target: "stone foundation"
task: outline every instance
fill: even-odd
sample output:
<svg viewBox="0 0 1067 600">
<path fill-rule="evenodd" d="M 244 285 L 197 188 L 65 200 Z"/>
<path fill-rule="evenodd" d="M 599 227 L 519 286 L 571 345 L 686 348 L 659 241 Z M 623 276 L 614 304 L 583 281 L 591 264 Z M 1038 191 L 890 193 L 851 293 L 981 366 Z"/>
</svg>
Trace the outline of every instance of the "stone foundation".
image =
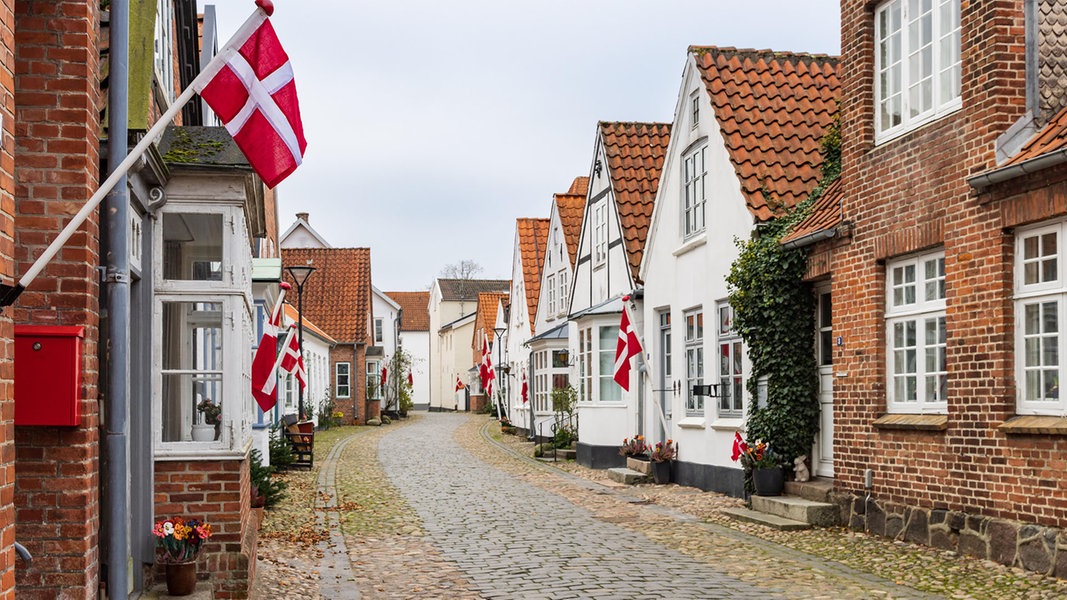
<svg viewBox="0 0 1067 600">
<path fill-rule="evenodd" d="M 1067 578 L 1067 533 L 1062 529 L 980 516 L 957 511 L 923 508 L 872 500 L 865 502 L 865 496 L 839 495 L 834 498 L 841 510 L 842 522 L 852 529 L 951 551 L 1059 578 Z"/>
</svg>

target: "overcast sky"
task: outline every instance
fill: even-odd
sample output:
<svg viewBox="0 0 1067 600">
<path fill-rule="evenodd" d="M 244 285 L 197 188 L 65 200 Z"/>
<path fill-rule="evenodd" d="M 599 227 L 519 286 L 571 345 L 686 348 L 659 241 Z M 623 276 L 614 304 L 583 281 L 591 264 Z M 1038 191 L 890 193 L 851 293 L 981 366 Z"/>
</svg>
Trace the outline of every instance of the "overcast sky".
<svg viewBox="0 0 1067 600">
<path fill-rule="evenodd" d="M 565 192 L 574 177 L 589 173 L 597 121 L 672 121 L 688 45 L 710 45 L 834 54 L 839 52 L 839 0 L 275 0 L 273 23 L 293 63 L 308 146 L 303 165 L 278 187 L 281 233 L 294 222 L 296 212 L 309 212 L 311 225 L 334 247 L 371 247 L 374 285 L 386 291 L 426 289 L 446 264 L 472 258 L 485 268 L 480 277 L 510 279 L 516 217 L 549 217 L 552 193 Z M 255 8 L 252 0 L 199 0 L 216 6 L 223 42 Z"/>
</svg>

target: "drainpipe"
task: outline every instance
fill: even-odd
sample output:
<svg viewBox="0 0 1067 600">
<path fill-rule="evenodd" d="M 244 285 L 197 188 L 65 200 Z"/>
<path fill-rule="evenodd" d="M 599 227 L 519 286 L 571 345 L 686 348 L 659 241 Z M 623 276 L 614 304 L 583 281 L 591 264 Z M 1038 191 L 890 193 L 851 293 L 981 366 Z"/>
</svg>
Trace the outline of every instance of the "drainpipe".
<svg viewBox="0 0 1067 600">
<path fill-rule="evenodd" d="M 130 544 L 129 533 L 129 394 L 130 294 L 128 233 L 129 219 L 129 204 L 127 180 L 124 175 L 107 196 L 105 223 L 107 245 L 104 251 L 106 258 L 107 345 L 105 353 L 107 376 L 104 416 L 107 469 L 104 506 L 108 520 L 106 543 L 108 598 L 128 598 Z M 128 96 L 129 0 L 112 0 L 110 7 L 109 41 L 108 138 L 108 172 L 112 172 L 126 158 L 128 151 Z"/>
</svg>

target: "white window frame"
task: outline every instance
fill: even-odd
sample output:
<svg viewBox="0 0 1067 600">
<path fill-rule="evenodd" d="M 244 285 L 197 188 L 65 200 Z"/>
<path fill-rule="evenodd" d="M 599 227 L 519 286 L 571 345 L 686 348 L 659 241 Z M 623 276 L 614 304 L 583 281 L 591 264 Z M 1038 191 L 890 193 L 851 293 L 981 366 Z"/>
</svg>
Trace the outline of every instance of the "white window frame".
<svg viewBox="0 0 1067 600">
<path fill-rule="evenodd" d="M 874 111 L 876 142 L 892 139 L 960 108 L 963 104 L 960 90 L 961 54 L 960 0 L 921 0 L 928 3 L 930 10 L 916 15 L 911 14 L 913 0 L 890 0 L 879 5 L 874 12 Z M 928 82 L 929 107 L 912 115 L 912 105 L 921 100 L 922 82 Z M 921 73 L 924 51 L 929 57 L 929 73 Z M 898 122 L 892 123 L 893 110 L 897 112 Z M 924 33 L 930 35 L 928 40 L 923 39 Z"/>
<path fill-rule="evenodd" d="M 682 163 L 682 183 L 681 210 L 683 238 L 688 239 L 704 232 L 706 225 L 705 211 L 707 196 L 706 184 L 707 180 L 707 168 L 706 157 L 708 145 L 706 142 L 684 155 Z"/>
<path fill-rule="evenodd" d="M 595 326 L 598 335 L 596 341 L 597 371 L 596 400 L 600 403 L 619 403 L 623 401 L 623 390 L 614 379 L 615 354 L 619 337 L 619 325 L 599 324 Z"/>
<path fill-rule="evenodd" d="M 1067 400 L 1059 391 L 1059 380 L 1067 370 L 1063 324 L 1067 322 L 1067 281 L 1063 264 L 1067 254 L 1063 246 L 1067 235 L 1067 220 L 1058 221 L 1018 230 L 1016 236 L 1014 275 L 1015 350 L 1016 412 L 1022 415 L 1067 416 Z M 1037 316 L 1056 319 L 1055 330 L 1047 330 L 1043 318 L 1036 322 L 1037 328 L 1033 328 L 1027 312 L 1029 307 L 1038 307 L 1042 314 Z M 1033 248 L 1027 248 L 1031 239 L 1034 243 Z M 1054 244 L 1051 248 L 1044 244 L 1050 241 Z"/>
<path fill-rule="evenodd" d="M 547 310 L 549 318 L 555 317 L 558 312 L 557 301 L 557 291 L 555 278 L 555 274 L 549 274 L 546 279 L 546 283 L 548 299 L 548 306 Z"/>
<path fill-rule="evenodd" d="M 351 380 L 351 363 L 346 361 L 339 361 L 334 364 L 335 398 L 351 398 L 352 381 Z M 345 384 L 341 384 L 341 379 L 342 375 L 346 380 Z"/>
<path fill-rule="evenodd" d="M 690 108 L 691 128 L 695 129 L 698 127 L 700 120 L 700 93 L 698 89 L 692 93 L 689 98 Z"/>
<path fill-rule="evenodd" d="M 579 401 L 585 403 L 591 403 L 595 401 L 593 381 L 595 380 L 593 359 L 595 355 L 593 343 L 593 326 L 586 326 L 578 330 L 578 368 L 579 390 Z"/>
<path fill-rule="evenodd" d="M 717 337 L 716 342 L 719 389 L 718 416 L 722 418 L 743 418 L 745 404 L 744 383 L 744 345 L 741 337 L 734 328 L 734 311 L 727 301 L 719 301 L 716 306 Z"/>
<path fill-rule="evenodd" d="M 605 263 L 607 259 L 608 250 L 607 219 L 608 210 L 606 201 L 601 201 L 594 206 L 593 211 L 593 228 L 592 232 L 593 240 L 593 259 L 594 267 L 599 266 Z"/>
<path fill-rule="evenodd" d="M 946 299 L 944 270 L 945 254 L 943 249 L 886 261 L 886 305 L 885 310 L 886 330 L 886 376 L 887 410 L 891 413 L 916 414 L 947 414 L 947 343 Z M 902 391 L 914 391 L 914 398 L 903 397 Z M 928 336 L 932 331 L 936 337 L 932 340 Z M 914 389 L 908 390 L 909 380 Z"/>
<path fill-rule="evenodd" d="M 564 315 L 568 312 L 569 304 L 569 275 L 567 269 L 563 269 L 558 272 L 557 276 L 559 305 L 559 314 Z"/>
<path fill-rule="evenodd" d="M 153 60 L 154 72 L 166 97 L 168 104 L 176 100 L 175 87 L 174 57 L 173 50 L 174 10 L 172 0 L 156 0 L 156 11 Z"/>
<path fill-rule="evenodd" d="M 366 361 L 366 382 L 367 392 L 366 396 L 367 400 L 378 400 L 382 399 L 381 378 L 381 370 L 382 366 L 380 361 L 372 360 Z M 372 382 L 374 387 L 374 392 L 372 395 Z"/>
<path fill-rule="evenodd" d="M 704 360 L 705 356 L 704 341 L 704 319 L 703 308 L 699 306 L 683 312 L 682 326 L 684 330 L 683 335 L 685 351 L 685 377 L 686 417 L 702 417 L 705 413 L 705 403 L 704 396 L 693 395 L 693 386 L 704 384 Z"/>
<path fill-rule="evenodd" d="M 384 318 L 378 317 L 374 319 L 374 332 L 375 344 L 384 342 Z"/>
</svg>

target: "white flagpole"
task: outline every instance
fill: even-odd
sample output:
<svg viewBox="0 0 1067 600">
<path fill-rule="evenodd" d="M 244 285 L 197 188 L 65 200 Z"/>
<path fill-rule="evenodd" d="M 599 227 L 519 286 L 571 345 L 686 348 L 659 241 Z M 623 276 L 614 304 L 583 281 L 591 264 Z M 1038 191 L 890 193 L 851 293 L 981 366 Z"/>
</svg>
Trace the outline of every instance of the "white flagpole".
<svg viewBox="0 0 1067 600">
<path fill-rule="evenodd" d="M 182 108 L 194 95 L 197 88 L 215 76 L 235 50 L 235 42 L 244 42 L 254 30 L 268 16 L 263 7 L 258 7 L 222 49 L 179 96 L 170 107 L 162 115 L 80 210 L 26 272 L 13 289 L 7 290 L 0 305 L 10 305 L 21 292 L 29 286 L 119 181 L 172 122 Z"/>
</svg>

